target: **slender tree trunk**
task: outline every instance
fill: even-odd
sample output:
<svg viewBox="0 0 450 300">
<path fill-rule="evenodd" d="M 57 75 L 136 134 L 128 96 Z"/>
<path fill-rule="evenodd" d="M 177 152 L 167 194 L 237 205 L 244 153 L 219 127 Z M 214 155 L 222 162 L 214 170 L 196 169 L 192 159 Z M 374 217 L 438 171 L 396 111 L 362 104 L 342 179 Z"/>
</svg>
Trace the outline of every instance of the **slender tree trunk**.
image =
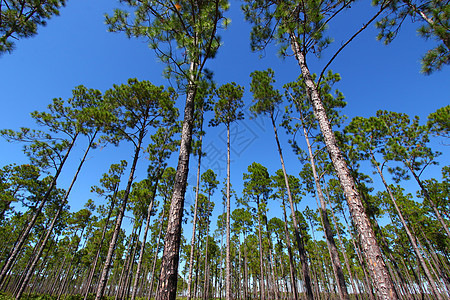
<svg viewBox="0 0 450 300">
<path fill-rule="evenodd" d="M 111 202 L 111 206 L 110 208 L 107 216 L 105 225 L 102 231 L 102 235 L 98 246 L 98 250 L 96 254 L 92 268 L 88 278 L 86 289 L 84 297 L 84 300 L 87 300 L 89 292 L 90 292 L 91 288 L 92 281 L 93 279 L 100 255 L 101 249 L 103 245 L 103 242 L 105 238 L 107 229 L 109 224 L 110 218 L 114 209 L 115 203 L 116 198 L 118 190 L 118 183 L 114 188 L 114 190 Z"/>
<path fill-rule="evenodd" d="M 133 289 L 132 293 L 131 300 L 135 300 L 137 293 L 139 278 L 142 265 L 145 246 L 146 241 L 150 222 L 151 217 L 151 213 L 153 209 L 154 200 L 156 196 L 157 187 L 159 179 L 159 175 L 155 181 L 153 190 L 152 194 L 152 198 L 148 207 L 146 221 L 146 225 L 144 231 L 143 239 L 140 250 L 138 263 L 134 280 Z"/>
<path fill-rule="evenodd" d="M 129 294 L 130 290 L 132 277 L 133 267 L 135 261 L 135 257 L 139 241 L 139 237 L 141 233 L 142 227 L 143 224 L 140 225 L 137 237 L 136 235 L 135 245 L 134 245 L 130 260 L 128 270 L 125 281 L 124 292 L 123 291 L 122 296 L 124 299 L 128 299 Z M 138 277 L 139 276 L 135 277 L 138 278 Z"/>
<path fill-rule="evenodd" d="M 342 209 L 342 214 L 347 228 L 350 235 L 351 239 L 350 239 L 352 243 L 360 265 L 364 275 L 363 282 L 363 284 L 368 294 L 370 300 L 375 300 L 375 298 L 371 284 L 369 280 L 369 276 L 367 274 L 366 269 L 363 258 L 361 254 L 361 252 L 360 247 L 356 244 L 352 229 L 350 227 L 344 212 Z"/>
<path fill-rule="evenodd" d="M 63 280 L 58 293 L 57 300 L 61 299 L 61 297 L 64 292 L 66 287 L 67 281 L 71 275 L 73 261 L 75 257 L 76 252 L 78 251 L 79 245 L 83 236 L 84 231 L 84 227 L 80 235 L 80 238 L 74 249 L 71 259 L 69 263 L 67 272 Z"/>
<path fill-rule="evenodd" d="M 195 203 L 194 208 L 193 225 L 191 243 L 190 251 L 189 266 L 188 285 L 188 289 L 187 300 L 190 300 L 191 296 L 192 280 L 193 262 L 193 258 L 195 250 L 195 242 L 196 228 L 198 208 L 199 189 L 200 185 L 200 172 L 201 168 L 202 148 L 202 135 L 200 135 L 200 143 L 199 147 L 200 147 L 198 155 L 197 173 L 196 190 Z"/>
<path fill-rule="evenodd" d="M 318 176 L 315 164 L 314 156 L 312 152 L 312 147 L 305 126 L 303 122 L 303 114 L 302 117 L 302 124 L 304 135 L 308 150 L 309 157 L 317 194 L 320 202 L 319 210 L 320 210 L 321 219 L 325 235 L 327 246 L 331 260 L 334 275 L 338 289 L 340 299 L 349 300 L 349 297 L 341 264 L 338 252 L 333 235 L 327 211 L 326 204 L 320 183 L 319 174 Z"/>
<path fill-rule="evenodd" d="M 296 240 L 299 253 L 301 266 L 302 270 L 302 275 L 303 283 L 305 290 L 307 300 L 313 300 L 313 293 L 311 283 L 310 273 L 306 256 L 306 252 L 302 238 L 300 237 L 300 233 L 296 215 L 294 207 L 293 199 L 290 188 L 289 184 L 288 177 L 285 167 L 282 151 L 279 141 L 276 126 L 274 121 L 273 116 L 271 116 L 275 137 L 276 142 L 279 154 L 286 186 L 289 201 L 291 210 L 291 215 L 293 222 Z"/>
<path fill-rule="evenodd" d="M 163 209 L 161 217 L 159 231 L 157 240 L 157 244 L 153 261 L 152 270 L 150 280 L 150 287 L 149 291 L 148 300 L 150 300 L 151 297 L 153 292 L 154 278 L 155 277 L 156 265 L 158 256 L 162 233 L 163 224 L 163 220 L 165 212 L 165 203 L 163 203 Z"/>
<path fill-rule="evenodd" d="M 23 281 L 19 290 L 16 295 L 16 299 L 20 299 L 29 281 L 40 258 L 52 232 L 57 221 L 64 207 L 64 205 L 68 203 L 68 198 L 71 191 L 75 183 L 79 173 L 83 165 L 95 139 L 97 132 L 97 130 L 90 139 L 89 144 L 79 164 L 75 174 L 68 189 L 67 190 L 62 201 L 62 203 L 58 209 L 53 219 L 49 228 L 48 228 L 46 236 L 42 242 L 37 254 L 36 254 L 30 267 Z"/>
<path fill-rule="evenodd" d="M 293 52 L 300 66 L 301 70 L 313 108 L 315 116 L 318 121 L 329 154 L 346 197 L 350 212 L 359 234 L 361 243 L 371 276 L 379 297 L 384 300 L 393 299 L 398 299 L 388 271 L 383 259 L 381 251 L 378 245 L 372 228 L 357 190 L 353 179 L 351 176 L 347 165 L 336 142 L 335 137 L 328 119 L 317 89 L 306 63 L 305 57 L 301 50 L 295 35 L 291 34 L 291 44 Z"/>
<path fill-rule="evenodd" d="M 267 219 L 267 215 L 266 214 L 264 218 L 266 230 L 266 234 L 268 241 L 269 249 L 268 257 L 269 255 L 269 262 L 271 270 L 272 280 L 272 288 L 273 297 L 277 300 L 279 299 L 278 290 L 278 288 L 276 282 L 276 277 L 274 268 L 273 255 L 273 246 L 269 231 Z"/>
<path fill-rule="evenodd" d="M 426 188 L 423 184 L 419 177 L 408 162 L 404 161 L 405 164 L 413 175 L 413 176 L 420 187 L 424 195 L 425 199 L 427 199 L 429 202 L 438 220 L 441 224 L 445 231 L 448 237 L 450 238 L 450 232 L 449 228 L 443 218 L 434 202 L 431 198 Z"/>
<path fill-rule="evenodd" d="M 175 300 L 176 296 L 179 255 L 181 236 L 181 226 L 183 214 L 187 177 L 189 170 L 189 161 L 191 149 L 192 132 L 194 120 L 194 103 L 196 91 L 196 87 L 192 80 L 188 87 L 186 101 L 184 118 L 181 136 L 181 142 L 177 168 L 169 215 L 168 224 L 165 240 L 165 244 L 161 267 L 160 285 L 155 300 Z M 192 62 L 190 66 L 190 71 L 193 72 L 196 65 Z"/>
<path fill-rule="evenodd" d="M 64 268 L 67 257 L 68 256 L 64 255 L 64 258 L 62 263 L 61 264 L 60 268 L 58 270 L 57 274 L 53 283 L 52 284 L 50 291 L 50 296 L 53 296 L 58 284 L 56 283 L 61 282 L 60 278 L 62 271 Z"/>
<path fill-rule="evenodd" d="M 101 275 L 98 286 L 95 300 L 100 300 L 103 296 L 106 285 L 108 278 L 110 266 L 119 234 L 122 221 L 125 213 L 128 197 L 129 196 L 138 159 L 141 148 L 141 144 L 145 134 L 144 130 L 141 130 L 135 150 L 133 161 L 124 195 L 124 198 L 120 209 L 116 219 L 115 229 L 114 230 L 109 247 L 108 252 Z"/>
<path fill-rule="evenodd" d="M 443 280 L 448 293 L 450 292 L 450 288 L 449 271 L 447 267 L 442 262 L 439 256 L 437 256 L 436 251 L 426 236 L 422 229 L 423 228 L 420 228 L 420 232 L 426 243 L 426 247 L 428 251 L 431 255 L 433 259 L 435 265 L 440 275 L 440 276 Z"/>
<path fill-rule="evenodd" d="M 60 163 L 52 180 L 38 207 L 37 208 L 27 226 L 19 239 L 15 245 L 11 253 L 6 262 L 3 266 L 0 275 L 0 285 L 2 284 L 13 263 L 26 240 L 31 230 L 35 224 L 37 219 L 50 196 L 53 190 L 56 185 L 56 182 L 69 155 L 77 137 L 79 133 L 77 133 L 72 140 L 61 162 Z"/>
<path fill-rule="evenodd" d="M 261 224 L 260 207 L 259 199 L 259 195 L 257 195 L 257 204 L 258 224 L 258 235 L 259 247 L 260 267 L 260 296 L 261 300 L 265 300 L 265 292 L 264 275 L 263 260 L 264 262 L 263 255 L 262 232 Z"/>
<path fill-rule="evenodd" d="M 232 300 L 233 296 L 232 297 L 231 284 L 231 243 L 230 239 L 231 235 L 230 230 L 231 202 L 230 195 L 230 163 L 231 165 L 230 158 L 230 124 L 227 124 L 227 200 L 226 223 L 226 240 L 227 244 L 226 253 L 226 300 Z"/>
<path fill-rule="evenodd" d="M 131 252 L 132 254 L 134 247 L 135 235 L 137 228 L 136 223 L 134 223 L 131 235 L 129 240 L 124 263 L 122 267 L 121 274 L 120 272 L 119 282 L 117 286 L 117 291 L 115 296 L 115 300 L 122 299 L 122 295 L 126 284 L 126 277 L 130 262 L 132 258 Z M 115 261 L 119 261 L 120 257 L 118 257 Z"/>
<path fill-rule="evenodd" d="M 246 239 L 246 234 L 244 230 L 244 244 L 245 242 L 244 249 L 244 299 L 247 300 L 251 297 L 249 297 L 248 284 L 248 278 L 247 255 L 247 244 L 245 243 Z"/>
<path fill-rule="evenodd" d="M 208 228 L 206 236 L 205 256 L 205 260 L 204 281 L 204 295 L 203 299 L 206 300 L 209 298 L 209 281 L 210 283 L 209 274 L 209 267 L 208 256 L 209 236 L 209 218 L 208 216 L 207 224 Z"/>
<path fill-rule="evenodd" d="M 355 296 L 356 299 L 358 300 L 358 294 L 359 294 L 358 290 L 355 285 L 355 283 L 351 269 L 348 258 L 347 253 L 345 250 L 345 248 L 339 229 L 337 219 L 336 219 L 332 205 L 330 203 L 330 209 L 332 214 L 332 218 L 334 222 L 339 242 L 340 246 L 340 249 L 343 254 L 347 270 L 348 274 L 349 272 L 350 279 L 352 286 L 353 292 Z"/>
<path fill-rule="evenodd" d="M 288 253 L 289 260 L 290 276 L 291 284 L 294 300 L 298 300 L 298 293 L 297 289 L 295 272 L 294 259 L 293 257 L 291 245 L 289 233 L 287 225 L 287 220 L 284 197 L 282 198 L 282 202 L 284 221 L 284 229 L 285 237 Z"/>
<path fill-rule="evenodd" d="M 443 299 L 437 288 L 436 284 L 424 259 L 419 249 L 415 239 L 412 234 L 407 224 L 392 192 L 384 178 L 382 171 L 379 166 L 374 157 L 373 153 L 370 153 L 372 159 L 375 163 L 376 170 L 379 175 L 392 202 L 396 211 L 405 231 L 410 242 L 422 268 L 424 271 L 430 285 L 431 290 L 434 295 L 436 299 L 443 300 Z"/>
</svg>

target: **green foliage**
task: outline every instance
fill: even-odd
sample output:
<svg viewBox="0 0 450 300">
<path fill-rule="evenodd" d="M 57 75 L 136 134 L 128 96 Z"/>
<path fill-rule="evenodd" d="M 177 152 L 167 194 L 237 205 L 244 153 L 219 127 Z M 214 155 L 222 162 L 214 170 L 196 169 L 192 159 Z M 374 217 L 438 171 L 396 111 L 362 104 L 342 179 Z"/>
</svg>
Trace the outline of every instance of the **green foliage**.
<svg viewBox="0 0 450 300">
<path fill-rule="evenodd" d="M 220 182 L 216 179 L 217 175 L 216 175 L 213 170 L 209 169 L 208 170 L 204 172 L 201 176 L 201 178 L 203 190 L 209 197 L 213 195 L 214 191 L 217 187 L 219 183 Z"/>
<path fill-rule="evenodd" d="M 448 105 L 438 109 L 436 112 L 432 113 L 428 116 L 427 126 L 430 133 L 447 138 L 450 138 L 450 105 Z"/>
<path fill-rule="evenodd" d="M 235 121 L 244 119 L 244 116 L 242 110 L 244 106 L 242 99 L 244 91 L 243 87 L 233 82 L 222 85 L 216 90 L 216 94 L 218 98 L 215 104 L 214 109 L 215 114 L 214 118 L 210 122 L 210 126 L 217 126 L 220 124 L 225 124 L 229 128 L 230 124 Z"/>
<path fill-rule="evenodd" d="M 44 26 L 46 25 L 46 20 L 55 15 L 59 15 L 59 9 L 66 4 L 66 0 L 49 0 L 45 1 L 25 0 L 18 1 L 16 0 L 0 0 L 0 55 L 6 52 L 11 53 L 14 49 L 14 44 L 13 39 L 27 38 L 37 34 L 37 29 L 39 25 Z"/>
<path fill-rule="evenodd" d="M 0 193 L 1 197 L 0 206 L 0 222 L 4 219 L 5 215 L 12 209 L 11 204 L 18 202 L 22 203 L 22 205 L 27 206 L 27 202 L 33 198 L 41 183 L 38 179 L 40 175 L 40 170 L 35 166 L 29 164 L 19 165 L 11 164 L 13 165 L 7 165 L 0 169 Z"/>
<path fill-rule="evenodd" d="M 104 97 L 105 105 L 110 113 L 108 120 L 103 123 L 104 129 L 108 134 L 102 138 L 117 145 L 122 139 L 135 143 L 147 133 L 149 127 L 158 127 L 173 124 L 178 116 L 178 111 L 174 106 L 175 101 L 178 96 L 172 88 L 165 90 L 163 86 L 158 87 L 153 85 L 148 81 L 139 81 L 136 79 L 129 79 L 127 84 L 115 85 L 113 89 L 106 91 Z"/>
<path fill-rule="evenodd" d="M 397 35 L 403 23 L 406 19 L 410 19 L 414 22 L 417 22 L 422 25 L 417 29 L 418 34 L 426 39 L 433 39 L 438 42 L 437 46 L 427 51 L 422 60 L 422 72 L 426 74 L 430 74 L 435 71 L 441 70 L 444 65 L 450 64 L 450 4 L 448 1 L 434 0 L 414 0 L 404 1 L 397 0 L 393 1 L 389 1 L 386 11 L 386 15 L 375 24 L 380 31 L 377 38 L 387 44 L 393 41 Z M 385 5 L 383 1 L 374 1 L 374 5 Z"/>
<path fill-rule="evenodd" d="M 129 38 L 133 37 L 145 39 L 161 61 L 168 65 L 164 73 L 169 78 L 174 77 L 181 86 L 187 83 L 192 84 L 200 80 L 206 60 L 215 56 L 220 45 L 220 38 L 217 34 L 217 28 L 226 27 L 228 20 L 222 15 L 229 7 L 228 1 L 221 0 L 209 1 L 184 1 L 177 3 L 170 1 L 159 1 L 147 0 L 139 1 L 121 0 L 120 2 L 127 5 L 133 13 L 122 9 L 116 9 L 113 15 L 106 15 L 106 21 L 109 31 L 116 32 L 124 32 Z"/>
<path fill-rule="evenodd" d="M 282 102 L 282 96 L 278 90 L 274 89 L 273 84 L 275 82 L 274 75 L 274 70 L 269 69 L 265 71 L 255 71 L 250 74 L 251 78 L 252 78 L 250 91 L 253 93 L 253 100 L 254 105 L 249 108 L 255 115 L 264 114 L 268 115 L 273 118 L 275 110 Z"/>
<path fill-rule="evenodd" d="M 242 6 L 246 20 L 253 24 L 251 35 L 251 50 L 256 51 L 263 50 L 270 41 L 274 40 L 280 47 L 280 55 L 284 57 L 290 44 L 291 34 L 295 35 L 302 47 L 304 54 L 311 52 L 319 57 L 323 51 L 333 40 L 324 34 L 333 15 L 346 8 L 354 1 L 350 0 L 327 1 L 313 0 L 272 1 L 262 0 L 245 0 Z"/>
</svg>

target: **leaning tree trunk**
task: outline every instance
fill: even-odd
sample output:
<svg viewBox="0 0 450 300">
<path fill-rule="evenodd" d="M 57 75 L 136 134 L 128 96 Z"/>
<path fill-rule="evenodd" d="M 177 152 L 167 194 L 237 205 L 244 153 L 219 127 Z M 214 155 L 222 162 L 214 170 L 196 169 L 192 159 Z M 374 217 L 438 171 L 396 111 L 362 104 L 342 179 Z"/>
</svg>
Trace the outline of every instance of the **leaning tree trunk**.
<svg viewBox="0 0 450 300">
<path fill-rule="evenodd" d="M 22 247 L 35 223 L 43 208 L 50 196 L 53 190 L 56 185 L 56 182 L 69 155 L 77 137 L 78 132 L 73 138 L 68 148 L 66 153 L 61 161 L 51 182 L 39 205 L 27 225 L 21 236 L 15 245 L 5 264 L 3 265 L 2 270 L 0 274 L 0 285 L 2 284 L 13 263 Z"/>
<path fill-rule="evenodd" d="M 145 132 L 144 130 L 141 130 L 136 147 L 133 160 L 127 184 L 124 195 L 123 201 L 117 217 L 114 231 L 111 240 L 101 276 L 98 286 L 95 300 L 100 300 L 103 296 L 107 281 L 113 255 L 119 234 L 121 225 L 125 212 L 128 198 L 133 180 L 134 174 L 139 156 L 140 151 L 143 138 L 144 138 Z"/>
<path fill-rule="evenodd" d="M 424 259 L 419 249 L 415 239 L 410 230 L 407 224 L 392 192 L 388 185 L 380 168 L 378 163 L 376 162 L 375 157 L 372 152 L 370 154 L 374 163 L 376 170 L 379 175 L 392 202 L 400 220 L 404 228 L 408 238 L 418 259 L 421 266 L 424 271 L 430 285 L 433 294 L 436 299 L 443 300 L 443 299 L 437 288 L 436 284 Z"/>
<path fill-rule="evenodd" d="M 30 267 L 28 270 L 19 290 L 16 295 L 16 299 L 20 299 L 29 281 L 40 258 L 52 232 L 55 225 L 60 215 L 63 210 L 65 204 L 68 203 L 68 198 L 71 191 L 81 169 L 85 161 L 90 149 L 91 149 L 97 132 L 95 132 L 91 138 L 88 146 L 79 164 L 75 174 L 72 180 L 70 185 L 65 194 L 61 204 L 56 213 L 53 219 L 45 237 L 41 244 L 37 254 L 36 254 Z"/>
<path fill-rule="evenodd" d="M 351 176 L 347 165 L 338 146 L 333 132 L 317 88 L 306 64 L 305 55 L 301 50 L 295 35 L 291 34 L 290 39 L 292 49 L 300 67 L 301 71 L 314 112 L 315 117 L 318 121 L 327 149 L 335 169 L 346 198 L 353 221 L 358 231 L 363 250 L 372 279 L 378 295 L 382 299 L 398 299 L 388 271 L 384 261 L 374 233 L 355 185 L 354 180 Z"/>
<path fill-rule="evenodd" d="M 320 203 L 320 207 L 319 207 L 321 219 L 325 235 L 327 246 L 331 260 L 332 266 L 333 271 L 337 285 L 340 298 L 341 299 L 349 300 L 349 297 L 346 284 L 345 279 L 340 260 L 338 251 L 333 235 L 327 211 L 326 204 L 320 182 L 319 176 L 316 169 L 314 156 L 312 152 L 312 148 L 305 125 L 303 121 L 303 115 L 301 115 L 303 131 L 308 150 L 309 158 L 317 193 Z"/>
<path fill-rule="evenodd" d="M 443 218 L 434 202 L 431 198 L 426 188 L 423 184 L 419 177 L 408 162 L 404 161 L 405 164 L 413 175 L 413 176 L 420 187 L 424 195 L 425 199 L 427 199 L 429 202 L 437 218 L 441 224 L 445 231 L 448 237 L 450 238 L 450 232 L 449 228 Z"/>
<path fill-rule="evenodd" d="M 291 216 L 293 221 L 294 229 L 295 236 L 299 253 L 301 266 L 302 270 L 302 279 L 305 290 L 307 300 L 313 300 L 313 292 L 312 288 L 311 283 L 310 273 L 303 240 L 300 236 L 300 233 L 294 206 L 293 199 L 289 184 L 288 177 L 285 167 L 284 160 L 281 147 L 278 138 L 277 129 L 272 116 L 271 118 L 276 142 L 279 154 L 286 187 L 290 206 L 291 212 Z"/>
</svg>

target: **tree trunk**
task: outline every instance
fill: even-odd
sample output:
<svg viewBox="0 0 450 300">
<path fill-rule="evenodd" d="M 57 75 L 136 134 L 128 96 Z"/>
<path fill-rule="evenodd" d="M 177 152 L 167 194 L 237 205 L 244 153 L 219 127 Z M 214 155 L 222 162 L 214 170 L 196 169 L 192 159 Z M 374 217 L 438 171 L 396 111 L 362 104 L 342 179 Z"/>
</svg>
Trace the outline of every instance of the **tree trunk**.
<svg viewBox="0 0 450 300">
<path fill-rule="evenodd" d="M 263 248 L 262 239 L 262 234 L 260 210 L 259 195 L 257 195 L 257 204 L 258 224 L 258 236 L 259 246 L 260 266 L 260 298 L 261 300 L 265 300 L 265 289 L 264 279 L 263 258 L 263 251 L 262 246 Z"/>
<path fill-rule="evenodd" d="M 200 141 L 198 157 L 197 171 L 196 192 L 194 210 L 193 225 L 191 242 L 189 264 L 188 287 L 188 289 L 187 300 L 190 300 L 191 296 L 192 281 L 193 259 L 194 254 L 195 250 L 195 242 L 196 228 L 198 208 L 199 189 L 200 185 L 200 171 L 201 167 L 202 149 L 202 135 L 200 135 Z"/>
<path fill-rule="evenodd" d="M 363 258 L 361 254 L 360 247 L 356 244 L 352 228 L 350 228 L 349 224 L 345 215 L 344 211 L 342 209 L 342 214 L 347 228 L 350 235 L 350 239 L 352 243 L 360 265 L 364 275 L 363 282 L 363 284 L 368 294 L 370 300 L 375 300 L 375 296 L 374 296 L 372 287 L 369 280 L 369 276 L 367 274 L 366 269 Z"/>
<path fill-rule="evenodd" d="M 203 299 L 206 300 L 209 298 L 209 284 L 210 280 L 209 277 L 209 269 L 208 256 L 209 236 L 209 216 L 207 222 L 208 229 L 206 235 L 206 239 L 205 258 L 204 285 L 204 295 Z"/>
<path fill-rule="evenodd" d="M 156 265 L 159 251 L 159 247 L 161 240 L 163 221 L 164 216 L 165 212 L 165 203 L 163 203 L 163 209 L 161 217 L 160 224 L 157 241 L 157 245 L 155 251 L 155 253 L 153 261 L 152 270 L 150 280 L 150 287 L 149 291 L 148 300 L 150 300 L 153 292 L 154 278 L 155 277 Z"/>
<path fill-rule="evenodd" d="M 139 134 L 138 142 L 136 146 L 133 161 L 124 195 L 124 198 L 116 220 L 115 228 L 112 236 L 107 255 L 102 272 L 97 289 L 96 297 L 95 300 L 100 300 L 103 296 L 106 285 L 108 278 L 110 266 L 119 234 L 122 221 L 125 213 L 128 197 L 129 196 L 138 159 L 141 148 L 141 144 L 145 134 L 143 129 Z"/>
<path fill-rule="evenodd" d="M 75 247 L 69 263 L 67 272 L 63 280 L 58 292 L 57 300 L 61 299 L 62 294 L 63 294 L 66 287 L 67 282 L 69 277 L 71 277 L 72 266 L 75 255 L 78 250 L 79 245 L 83 236 L 84 231 L 84 227 L 80 235 L 80 238 L 76 246 Z"/>
<path fill-rule="evenodd" d="M 154 200 L 156 196 L 157 187 L 159 179 L 159 175 L 155 181 L 153 190 L 152 194 L 152 198 L 147 211 L 146 224 L 144 231 L 143 239 L 140 250 L 138 263 L 134 280 L 133 289 L 132 293 L 131 300 L 135 300 L 137 293 L 139 278 L 142 265 L 143 258 L 145 246 L 146 241 L 150 222 L 152 209 L 153 209 Z"/>
<path fill-rule="evenodd" d="M 291 33 L 291 46 L 295 56 L 300 66 L 301 70 L 313 108 L 315 116 L 318 121 L 329 154 L 346 197 L 350 212 L 359 234 L 361 243 L 371 276 L 378 295 L 382 299 L 398 299 L 386 266 L 383 260 L 382 254 L 377 242 L 372 228 L 357 190 L 356 190 L 354 181 L 350 174 L 349 170 L 338 146 L 317 89 L 306 63 L 305 56 L 301 51 L 296 36 Z"/>
<path fill-rule="evenodd" d="M 227 244 L 226 253 L 226 300 L 232 300 L 231 281 L 231 246 L 230 235 L 231 237 L 230 228 L 230 218 L 231 214 L 230 209 L 231 205 L 230 192 L 230 128 L 230 124 L 227 124 L 227 200 L 226 223 L 226 240 Z"/>
<path fill-rule="evenodd" d="M 194 120 L 194 103 L 196 91 L 196 87 L 193 82 L 190 82 L 187 93 L 184 118 L 181 136 L 181 142 L 177 168 L 169 215 L 168 224 L 165 240 L 165 244 L 161 267 L 160 284 L 155 300 L 175 300 L 176 296 L 179 255 L 181 236 L 181 226 L 183 214 L 187 178 L 189 170 L 189 161 L 191 149 L 192 132 Z M 194 71 L 194 63 L 191 63 L 190 70 Z"/>
<path fill-rule="evenodd" d="M 294 259 L 293 257 L 291 245 L 289 233 L 287 225 L 287 219 L 285 205 L 284 197 L 282 198 L 282 202 L 284 221 L 284 229 L 285 237 L 288 253 L 289 261 L 290 275 L 291 285 L 293 293 L 294 300 L 298 300 L 298 293 L 297 289 L 295 272 Z"/>
<path fill-rule="evenodd" d="M 247 257 L 247 245 L 245 242 L 244 249 L 244 299 L 247 300 L 251 297 L 249 297 L 248 284 L 248 276 Z M 246 240 L 246 235 L 244 230 L 244 243 Z"/>
<path fill-rule="evenodd" d="M 422 268 L 424 271 L 430 285 L 432 292 L 436 298 L 436 299 L 443 300 L 437 288 L 436 284 L 424 259 L 419 249 L 415 239 L 412 234 L 406 222 L 400 209 L 397 204 L 395 197 L 393 195 L 391 190 L 388 185 L 378 164 L 375 159 L 375 158 L 372 152 L 370 154 L 374 163 L 376 170 L 379 175 L 392 202 L 405 231 L 410 242 Z"/>
<path fill-rule="evenodd" d="M 405 161 L 405 165 L 406 165 L 413 175 L 413 176 L 420 187 L 424 195 L 425 199 L 427 199 L 429 202 L 437 218 L 441 224 L 445 231 L 448 237 L 450 238 L 450 230 L 436 206 L 434 202 L 431 198 L 426 188 L 422 183 L 418 176 L 409 163 Z"/>
<path fill-rule="evenodd" d="M 314 157 L 311 144 L 303 120 L 303 115 L 301 115 L 303 131 L 308 150 L 309 157 L 317 194 L 320 204 L 319 209 L 322 223 L 325 235 L 327 246 L 331 260 L 334 275 L 338 289 L 339 295 L 341 299 L 349 300 L 349 297 L 341 264 L 337 247 L 336 246 L 331 227 L 327 211 L 326 204 L 320 183 L 320 180 L 316 169 Z"/>
<path fill-rule="evenodd" d="M 294 207 L 293 199 L 290 188 L 288 178 L 285 167 L 282 151 L 279 141 L 277 133 L 277 129 L 273 120 L 273 116 L 271 116 L 275 137 L 276 142 L 279 154 L 286 186 L 289 201 L 291 210 L 291 215 L 293 222 L 296 240 L 299 253 L 302 271 L 302 275 L 303 283 L 305 290 L 307 300 L 313 300 L 313 294 L 309 269 L 306 254 L 306 252 L 302 238 L 300 237 L 300 233 L 296 215 Z"/>
<path fill-rule="evenodd" d="M 278 291 L 278 287 L 276 283 L 276 276 L 274 268 L 273 255 L 273 246 L 269 231 L 267 219 L 267 215 L 265 215 L 264 222 L 265 220 L 266 234 L 268 240 L 269 250 L 268 256 L 269 254 L 269 262 L 271 270 L 272 280 L 272 288 L 271 288 L 274 299 L 278 300 L 279 298 Z"/>
<path fill-rule="evenodd" d="M 58 209 L 53 219 L 49 228 L 48 228 L 46 236 L 42 242 L 37 254 L 36 254 L 30 267 L 28 270 L 24 280 L 23 281 L 19 290 L 16 295 L 16 299 L 20 299 L 29 281 L 40 258 L 52 232 L 57 220 L 59 217 L 63 209 L 65 204 L 69 202 L 67 200 L 79 173 L 83 165 L 95 139 L 97 132 L 97 130 L 90 139 L 89 144 L 79 164 L 75 174 L 68 189 L 67 190 L 62 201 L 62 203 Z"/>
<path fill-rule="evenodd" d="M 105 225 L 102 231 L 102 235 L 98 246 L 98 250 L 96 254 L 92 268 L 88 278 L 86 289 L 84 297 L 84 300 L 87 300 L 90 291 L 93 278 L 100 254 L 104 239 L 105 239 L 107 229 L 108 229 L 109 222 L 115 205 L 116 196 L 118 191 L 118 184 L 117 184 L 114 189 L 114 190 L 111 202 L 111 206 L 110 208 L 107 216 Z"/>
<path fill-rule="evenodd" d="M 351 269 L 345 248 L 339 229 L 336 217 L 335 216 L 333 208 L 331 204 L 330 205 L 330 209 L 332 214 L 332 218 L 334 222 L 339 242 L 341 251 L 343 254 L 347 270 L 348 274 L 349 272 L 350 279 L 352 286 L 353 292 L 355 296 L 356 299 L 358 300 L 358 294 L 359 294 L 358 290 L 355 285 L 355 283 Z"/>
<path fill-rule="evenodd" d="M 53 178 L 46 192 L 28 224 L 21 236 L 15 245 L 5 264 L 3 265 L 2 270 L 0 274 L 0 285 L 2 284 L 13 263 L 22 247 L 35 223 L 43 208 L 50 196 L 53 190 L 56 185 L 56 182 L 69 155 L 77 137 L 79 133 L 77 133 L 72 140 L 70 145 L 67 150 L 67 151 L 59 165 Z"/>
</svg>

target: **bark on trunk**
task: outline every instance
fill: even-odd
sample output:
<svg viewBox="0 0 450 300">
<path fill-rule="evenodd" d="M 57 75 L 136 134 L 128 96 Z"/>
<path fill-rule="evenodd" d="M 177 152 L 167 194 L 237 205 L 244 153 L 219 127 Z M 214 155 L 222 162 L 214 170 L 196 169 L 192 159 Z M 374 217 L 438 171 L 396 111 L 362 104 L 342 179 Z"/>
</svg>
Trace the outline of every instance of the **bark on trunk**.
<svg viewBox="0 0 450 300">
<path fill-rule="evenodd" d="M 315 117 L 318 121 L 327 149 L 332 161 L 346 198 L 352 218 L 357 229 L 370 274 L 377 291 L 377 295 L 382 299 L 398 299 L 388 271 L 383 259 L 381 251 L 378 245 L 372 228 L 357 190 L 356 190 L 354 181 L 350 174 L 349 170 L 338 146 L 317 89 L 306 63 L 305 57 L 301 50 L 295 35 L 291 34 L 291 46 L 295 56 L 300 66 L 301 70 L 313 108 Z"/>
<path fill-rule="evenodd" d="M 192 83 L 188 88 L 183 125 L 181 136 L 181 142 L 177 170 L 169 214 L 168 225 L 165 240 L 165 244 L 161 267 L 161 271 L 159 288 L 155 300 L 175 300 L 176 296 L 179 255 L 181 236 L 181 226 L 183 214 L 187 178 L 189 170 L 189 161 L 191 149 L 192 132 L 194 120 L 194 103 L 196 91 L 196 87 Z"/>
<path fill-rule="evenodd" d="M 159 246 L 160 246 L 162 230 L 164 214 L 165 214 L 165 202 L 163 205 L 163 210 L 160 222 L 161 222 L 161 225 L 160 226 L 157 240 L 158 240 L 153 261 L 152 270 L 150 280 L 150 287 L 149 291 L 148 300 L 150 300 L 153 292 L 153 289 L 154 281 L 157 259 L 159 251 Z"/>
<path fill-rule="evenodd" d="M 269 231 L 267 219 L 267 215 L 265 215 L 264 221 L 266 229 L 266 235 L 268 240 L 269 250 L 269 262 L 271 270 L 272 282 L 272 286 L 271 290 L 272 290 L 273 297 L 277 300 L 279 299 L 278 291 L 278 287 L 276 281 L 276 276 L 274 267 L 273 256 L 273 246 Z"/>
</svg>

